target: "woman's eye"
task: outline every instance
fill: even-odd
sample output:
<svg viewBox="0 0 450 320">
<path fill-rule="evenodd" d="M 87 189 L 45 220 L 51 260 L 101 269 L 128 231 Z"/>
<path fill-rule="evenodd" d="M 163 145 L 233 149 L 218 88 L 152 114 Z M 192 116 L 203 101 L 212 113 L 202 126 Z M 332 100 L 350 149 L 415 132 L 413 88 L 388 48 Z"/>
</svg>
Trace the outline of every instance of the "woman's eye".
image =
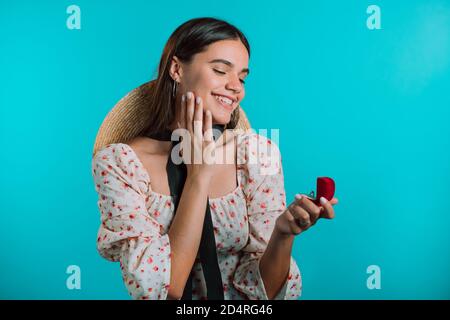
<svg viewBox="0 0 450 320">
<path fill-rule="evenodd" d="M 226 73 L 224 72 L 216 69 L 212 69 L 217 73 L 223 75 Z"/>
<path fill-rule="evenodd" d="M 213 68 L 213 70 L 217 73 L 221 75 L 225 75 L 227 73 Z M 239 79 L 242 84 L 245 84 L 245 81 L 243 79 Z"/>
</svg>

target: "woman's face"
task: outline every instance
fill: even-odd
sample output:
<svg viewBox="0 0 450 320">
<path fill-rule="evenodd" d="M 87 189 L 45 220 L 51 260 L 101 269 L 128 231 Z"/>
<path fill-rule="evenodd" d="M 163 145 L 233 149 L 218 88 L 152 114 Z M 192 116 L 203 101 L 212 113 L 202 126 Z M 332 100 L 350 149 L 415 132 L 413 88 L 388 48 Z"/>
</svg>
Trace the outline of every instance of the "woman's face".
<svg viewBox="0 0 450 320">
<path fill-rule="evenodd" d="M 243 99 L 245 95 L 244 80 L 249 73 L 248 66 L 249 56 L 246 48 L 240 40 L 224 40 L 211 43 L 206 50 L 193 56 L 192 61 L 188 64 L 180 63 L 180 70 L 179 96 L 189 91 L 193 92 L 194 96 L 200 96 L 203 101 L 204 110 L 210 110 L 214 124 L 227 124 L 230 120 L 232 113 Z"/>
</svg>

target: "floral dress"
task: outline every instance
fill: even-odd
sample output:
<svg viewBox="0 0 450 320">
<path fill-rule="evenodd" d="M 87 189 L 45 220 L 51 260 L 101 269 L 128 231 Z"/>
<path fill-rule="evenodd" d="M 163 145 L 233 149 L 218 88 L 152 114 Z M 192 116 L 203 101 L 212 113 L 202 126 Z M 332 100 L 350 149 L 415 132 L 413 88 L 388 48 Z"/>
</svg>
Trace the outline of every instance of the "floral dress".
<svg viewBox="0 0 450 320">
<path fill-rule="evenodd" d="M 171 258 L 171 248 L 168 233 L 174 214 L 174 206 L 171 196 L 152 191 L 150 176 L 131 147 L 126 144 L 118 143 L 108 145 L 96 153 L 92 161 L 92 169 L 95 182 L 95 188 L 99 195 L 98 205 L 101 215 L 101 223 L 98 233 L 97 248 L 101 256 L 111 261 L 119 261 L 124 283 L 133 299 L 167 299 L 170 282 Z M 222 277 L 224 296 L 225 300 L 264 300 L 268 299 L 259 268 L 259 262 L 266 248 L 274 228 L 276 219 L 286 208 L 283 172 L 278 148 L 266 148 L 272 146 L 270 140 L 253 132 L 236 135 L 237 149 L 237 174 L 238 186 L 234 191 L 222 197 L 209 199 L 217 249 L 217 256 Z M 288 278 L 274 299 L 297 299 L 301 293 L 302 285 L 300 272 L 295 260 L 291 257 Z M 194 300 L 206 299 L 206 286 L 200 261 L 198 255 L 193 267 L 194 271 L 192 296 Z"/>
</svg>

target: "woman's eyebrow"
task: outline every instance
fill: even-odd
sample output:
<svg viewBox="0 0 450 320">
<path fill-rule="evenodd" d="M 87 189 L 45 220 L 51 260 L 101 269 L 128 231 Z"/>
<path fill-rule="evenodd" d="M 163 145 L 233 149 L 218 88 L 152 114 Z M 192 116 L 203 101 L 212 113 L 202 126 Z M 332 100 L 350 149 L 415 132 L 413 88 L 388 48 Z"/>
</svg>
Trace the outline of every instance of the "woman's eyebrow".
<svg viewBox="0 0 450 320">
<path fill-rule="evenodd" d="M 214 59 L 208 62 L 211 63 L 222 63 L 232 68 L 234 67 L 234 64 L 227 60 L 223 59 Z M 250 72 L 250 70 L 248 68 L 243 68 L 240 73 L 247 73 L 247 76 Z"/>
</svg>

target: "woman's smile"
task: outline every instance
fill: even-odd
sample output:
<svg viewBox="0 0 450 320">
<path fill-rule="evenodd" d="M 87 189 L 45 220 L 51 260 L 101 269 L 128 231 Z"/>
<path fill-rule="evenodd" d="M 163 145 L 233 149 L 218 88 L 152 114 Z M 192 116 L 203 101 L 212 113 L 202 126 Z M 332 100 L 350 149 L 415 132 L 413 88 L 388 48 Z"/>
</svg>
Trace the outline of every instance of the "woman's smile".
<svg viewBox="0 0 450 320">
<path fill-rule="evenodd" d="M 234 110 L 236 102 L 236 99 L 231 99 L 230 97 L 217 94 L 215 94 L 213 93 L 212 95 L 220 106 L 226 110 L 231 113 Z"/>
</svg>

